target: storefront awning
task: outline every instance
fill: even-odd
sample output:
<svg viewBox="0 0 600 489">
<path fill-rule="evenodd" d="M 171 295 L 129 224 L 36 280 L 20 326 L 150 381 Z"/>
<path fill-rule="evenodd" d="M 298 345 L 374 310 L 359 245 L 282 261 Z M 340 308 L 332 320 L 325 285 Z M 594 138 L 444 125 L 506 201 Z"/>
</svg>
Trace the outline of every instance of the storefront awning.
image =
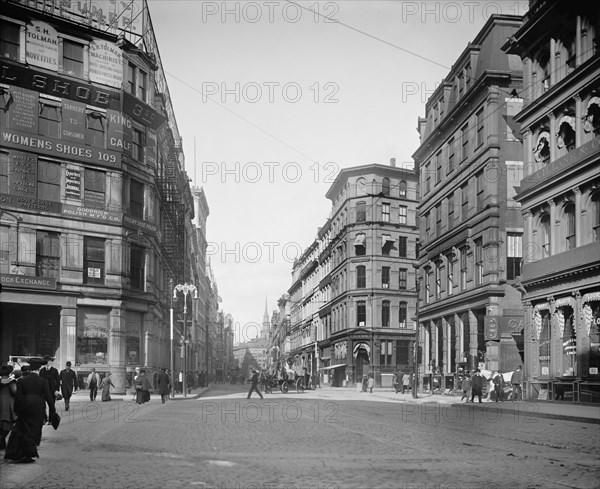
<svg viewBox="0 0 600 489">
<path fill-rule="evenodd" d="M 382 248 L 386 246 L 386 244 L 395 242 L 391 235 L 387 234 L 383 234 L 382 237 Z"/>
<path fill-rule="evenodd" d="M 354 246 L 365 246 L 366 236 L 366 235 L 361 233 L 357 235 L 354 242 Z"/>
<path fill-rule="evenodd" d="M 346 366 L 346 364 L 338 364 L 334 365 L 320 368 L 323 370 L 330 369 L 332 369 L 340 367 Z"/>
</svg>

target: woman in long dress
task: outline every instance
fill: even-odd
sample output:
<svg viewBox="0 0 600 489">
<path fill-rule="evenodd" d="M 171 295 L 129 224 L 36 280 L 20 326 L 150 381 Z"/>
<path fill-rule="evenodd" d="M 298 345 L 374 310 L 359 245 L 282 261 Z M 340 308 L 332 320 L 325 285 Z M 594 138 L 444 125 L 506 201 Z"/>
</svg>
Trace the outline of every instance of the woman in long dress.
<svg viewBox="0 0 600 489">
<path fill-rule="evenodd" d="M 13 368 L 11 365 L 3 365 L 0 368 L 0 449 L 6 449 L 6 436 L 11 431 L 16 420 L 16 415 L 14 409 L 14 401 L 17 390 L 16 385 L 16 380 L 11 375 Z"/>
<path fill-rule="evenodd" d="M 110 389 L 111 385 L 114 389 L 114 385 L 112 382 L 111 378 L 111 374 L 112 373 L 108 372 L 103 379 L 100 385 L 100 387 L 102 391 L 102 402 L 111 401 L 110 393 Z"/>
<path fill-rule="evenodd" d="M 150 401 L 150 393 L 151 385 L 146 375 L 146 370 L 142 369 L 139 376 L 135 379 L 136 399 L 136 403 L 141 404 Z"/>
</svg>

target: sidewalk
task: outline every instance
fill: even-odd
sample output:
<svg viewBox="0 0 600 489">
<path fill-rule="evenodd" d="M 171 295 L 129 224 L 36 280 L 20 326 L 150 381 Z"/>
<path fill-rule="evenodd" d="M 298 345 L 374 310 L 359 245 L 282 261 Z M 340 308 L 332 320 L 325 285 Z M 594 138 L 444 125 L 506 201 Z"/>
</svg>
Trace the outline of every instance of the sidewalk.
<svg viewBox="0 0 600 489">
<path fill-rule="evenodd" d="M 172 398 L 169 400 L 175 401 L 193 399 L 197 399 L 203 395 L 206 392 L 210 390 L 210 386 L 204 388 L 192 389 L 190 393 L 185 397 L 182 393 L 178 393 Z M 80 389 L 71 396 L 71 401 L 89 401 L 89 390 Z M 134 401 L 135 394 L 132 390 L 131 393 L 123 394 L 111 394 L 111 401 Z M 151 393 L 151 400 L 161 400 L 161 396 L 155 393 Z M 101 392 L 99 392 L 96 398 L 96 402 L 101 402 Z"/>
</svg>

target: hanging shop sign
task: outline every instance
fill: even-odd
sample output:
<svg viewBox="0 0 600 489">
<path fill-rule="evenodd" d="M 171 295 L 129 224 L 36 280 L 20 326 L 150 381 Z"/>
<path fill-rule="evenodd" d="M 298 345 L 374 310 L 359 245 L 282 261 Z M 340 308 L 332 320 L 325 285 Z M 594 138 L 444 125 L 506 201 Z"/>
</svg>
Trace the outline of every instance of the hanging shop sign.
<svg viewBox="0 0 600 489">
<path fill-rule="evenodd" d="M 127 92 L 123 92 L 123 112 L 136 121 L 155 130 L 159 128 L 167 119 L 151 107 Z"/>
<path fill-rule="evenodd" d="M 25 56 L 27 64 L 54 71 L 57 71 L 59 58 L 58 47 L 58 33 L 52 26 L 44 22 L 32 20 L 27 26 L 26 33 Z"/>
<path fill-rule="evenodd" d="M 21 275 L 5 274 L 0 274 L 0 282 L 2 286 L 11 287 L 52 290 L 56 290 L 56 279 L 48 277 L 41 277 Z"/>
</svg>

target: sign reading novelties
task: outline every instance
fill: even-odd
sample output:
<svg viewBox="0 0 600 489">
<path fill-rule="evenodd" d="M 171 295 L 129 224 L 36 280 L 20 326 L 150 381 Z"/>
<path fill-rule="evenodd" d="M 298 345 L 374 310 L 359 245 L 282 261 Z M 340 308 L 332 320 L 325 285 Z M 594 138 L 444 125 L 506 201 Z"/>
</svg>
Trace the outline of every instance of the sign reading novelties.
<svg viewBox="0 0 600 489">
<path fill-rule="evenodd" d="M 9 128 L 32 133 L 38 134 L 39 101 L 39 97 L 36 92 L 16 87 L 12 87 L 10 91 L 13 103 L 9 104 L 8 119 Z"/>
<path fill-rule="evenodd" d="M 85 104 L 64 99 L 62 101 L 62 121 L 61 128 L 62 132 L 61 137 L 62 140 L 70 141 L 84 144 L 85 140 L 86 114 L 86 104 Z"/>
<path fill-rule="evenodd" d="M 58 47 L 58 33 L 52 26 L 44 22 L 32 20 L 27 26 L 26 34 L 25 55 L 27 64 L 54 71 L 58 71 L 58 62 L 59 58 Z"/>
<path fill-rule="evenodd" d="M 121 49 L 116 44 L 106 41 L 96 39 L 91 42 L 89 46 L 89 54 L 90 58 L 89 72 L 90 80 L 105 85 L 115 87 L 120 89 L 123 81 L 123 58 Z"/>
</svg>

